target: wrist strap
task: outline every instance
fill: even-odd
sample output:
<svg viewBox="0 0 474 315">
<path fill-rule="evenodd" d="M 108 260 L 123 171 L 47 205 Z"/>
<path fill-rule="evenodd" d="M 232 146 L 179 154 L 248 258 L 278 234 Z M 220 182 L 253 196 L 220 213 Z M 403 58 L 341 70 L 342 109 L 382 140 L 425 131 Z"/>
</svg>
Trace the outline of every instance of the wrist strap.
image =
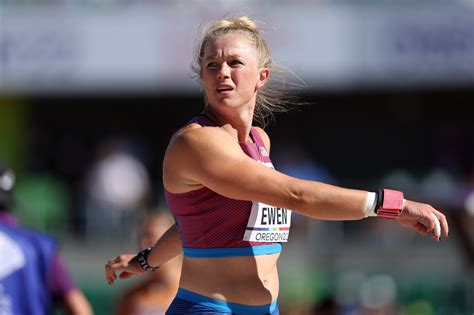
<svg viewBox="0 0 474 315">
<path fill-rule="evenodd" d="M 365 217 L 374 217 L 378 215 L 375 212 L 375 211 L 377 204 L 377 193 L 375 192 L 367 192 L 367 195 L 365 207 Z"/>
<path fill-rule="evenodd" d="M 137 259 L 141 267 L 144 271 L 151 271 L 151 272 L 155 271 L 160 267 L 159 265 L 155 267 L 150 266 L 147 261 L 148 254 L 151 252 L 152 248 L 153 247 L 149 247 L 141 251 L 137 254 Z"/>
<path fill-rule="evenodd" d="M 377 190 L 377 201 L 375 209 L 376 216 L 379 217 L 393 219 L 397 218 L 401 213 L 403 209 L 404 197 L 402 192 L 388 189 Z"/>
</svg>

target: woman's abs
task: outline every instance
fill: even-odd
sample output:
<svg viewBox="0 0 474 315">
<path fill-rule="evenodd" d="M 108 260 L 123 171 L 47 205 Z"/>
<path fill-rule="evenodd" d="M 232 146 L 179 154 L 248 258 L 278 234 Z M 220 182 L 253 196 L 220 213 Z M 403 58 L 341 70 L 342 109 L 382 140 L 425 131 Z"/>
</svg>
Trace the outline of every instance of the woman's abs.
<svg viewBox="0 0 474 315">
<path fill-rule="evenodd" d="M 280 254 L 273 254 L 269 255 L 216 258 L 194 258 L 184 257 L 180 283 L 180 287 L 187 290 L 218 300 L 248 305 L 263 305 L 271 303 L 277 299 L 279 288 L 279 283 L 277 267 L 277 261 Z"/>
</svg>

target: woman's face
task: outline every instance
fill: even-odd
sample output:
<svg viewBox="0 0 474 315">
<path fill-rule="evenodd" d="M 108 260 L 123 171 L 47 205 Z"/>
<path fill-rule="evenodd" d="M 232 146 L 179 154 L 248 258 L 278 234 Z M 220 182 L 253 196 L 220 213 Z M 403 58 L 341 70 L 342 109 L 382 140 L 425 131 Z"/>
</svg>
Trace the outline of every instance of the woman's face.
<svg viewBox="0 0 474 315">
<path fill-rule="evenodd" d="M 204 50 L 201 75 L 201 79 L 204 87 L 208 102 L 208 106 L 220 108 L 225 107 L 237 108 L 243 105 L 255 105 L 256 95 L 257 90 L 263 86 L 268 76 L 269 72 L 267 68 L 260 67 L 258 63 L 258 53 L 252 42 L 245 34 L 239 33 L 230 33 L 217 38 L 207 43 Z"/>
</svg>

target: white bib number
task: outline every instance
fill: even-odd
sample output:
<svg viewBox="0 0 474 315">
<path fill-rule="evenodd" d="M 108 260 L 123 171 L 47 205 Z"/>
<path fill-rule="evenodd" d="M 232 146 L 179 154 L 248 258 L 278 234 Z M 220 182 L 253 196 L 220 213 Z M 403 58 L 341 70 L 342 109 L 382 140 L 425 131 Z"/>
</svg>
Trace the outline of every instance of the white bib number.
<svg viewBox="0 0 474 315">
<path fill-rule="evenodd" d="M 259 202 L 253 202 L 251 213 L 247 225 L 243 240 L 254 242 L 287 242 L 289 234 L 291 222 L 291 215 L 292 211 L 284 208 L 276 207 Z"/>
</svg>

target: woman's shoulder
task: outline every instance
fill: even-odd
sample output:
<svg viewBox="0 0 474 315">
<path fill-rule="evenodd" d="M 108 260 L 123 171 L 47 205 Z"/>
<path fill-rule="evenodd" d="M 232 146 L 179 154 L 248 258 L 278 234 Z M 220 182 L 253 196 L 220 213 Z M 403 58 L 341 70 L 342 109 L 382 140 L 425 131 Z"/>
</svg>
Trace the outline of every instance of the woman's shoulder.
<svg viewBox="0 0 474 315">
<path fill-rule="evenodd" d="M 196 150 L 200 150 L 204 147 L 208 150 L 214 146 L 238 144 L 233 137 L 226 131 L 219 127 L 212 127 L 202 126 L 196 123 L 191 123 L 178 130 L 172 137 L 168 146 L 167 153 L 182 153 L 183 151 L 191 153 Z"/>
<path fill-rule="evenodd" d="M 210 137 L 210 138 L 218 136 L 224 136 L 227 134 L 221 128 L 212 126 L 204 126 L 197 123 L 191 123 L 176 131 L 172 137 L 172 142 L 178 140 L 186 140 L 190 141 L 197 140 L 202 140 Z"/>
<path fill-rule="evenodd" d="M 209 170 L 215 168 L 215 163 L 220 162 L 238 154 L 244 154 L 236 140 L 228 133 L 219 127 L 207 127 L 196 124 L 190 124 L 177 131 L 170 142 L 164 156 L 163 165 L 163 181 L 164 185 L 168 191 L 178 193 L 190 191 L 202 187 L 201 182 L 205 170 Z"/>
</svg>

